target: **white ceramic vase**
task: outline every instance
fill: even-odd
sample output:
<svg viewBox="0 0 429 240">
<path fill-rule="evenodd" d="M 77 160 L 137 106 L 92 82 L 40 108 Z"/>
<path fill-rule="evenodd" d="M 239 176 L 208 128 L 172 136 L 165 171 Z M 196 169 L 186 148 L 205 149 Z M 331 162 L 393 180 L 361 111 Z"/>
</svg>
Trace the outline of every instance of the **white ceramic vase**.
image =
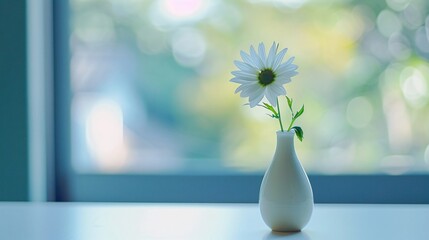
<svg viewBox="0 0 429 240">
<path fill-rule="evenodd" d="M 260 189 L 259 204 L 261 215 L 265 223 L 274 231 L 280 231 L 285 232 L 302 230 L 309 221 L 312 214 L 314 203 L 312 189 L 306 173 L 297 157 L 294 146 L 294 137 L 295 133 L 293 129 L 289 132 L 277 132 L 277 145 L 273 159 L 263 178 Z"/>
</svg>

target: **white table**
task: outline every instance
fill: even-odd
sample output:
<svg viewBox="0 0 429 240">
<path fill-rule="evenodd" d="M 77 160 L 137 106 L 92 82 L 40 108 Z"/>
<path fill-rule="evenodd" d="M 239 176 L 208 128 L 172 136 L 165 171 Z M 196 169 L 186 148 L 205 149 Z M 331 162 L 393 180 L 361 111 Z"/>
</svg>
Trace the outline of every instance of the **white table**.
<svg viewBox="0 0 429 240">
<path fill-rule="evenodd" d="M 204 239 L 235 240 L 260 239 L 347 240 L 394 240 L 398 239 L 411 240 L 429 240 L 429 205 L 316 205 L 311 221 L 302 232 L 288 234 L 271 232 L 262 222 L 257 204 L 150 204 L 114 203 L 0 203 L 0 240 L 77 240 L 88 239 L 92 240 L 175 239 Z"/>
</svg>

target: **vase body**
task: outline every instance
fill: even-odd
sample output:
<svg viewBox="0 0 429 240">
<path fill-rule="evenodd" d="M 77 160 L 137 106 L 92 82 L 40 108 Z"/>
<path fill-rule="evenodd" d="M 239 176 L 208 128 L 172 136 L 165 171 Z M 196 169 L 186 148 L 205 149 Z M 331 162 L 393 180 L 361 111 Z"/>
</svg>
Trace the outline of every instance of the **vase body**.
<svg viewBox="0 0 429 240">
<path fill-rule="evenodd" d="M 306 173 L 297 157 L 294 146 L 294 137 L 295 133 L 292 129 L 290 132 L 277 132 L 277 143 L 275 153 L 271 163 L 264 175 L 260 188 L 259 203 L 261 215 L 265 223 L 274 231 L 300 231 L 308 222 L 312 214 L 314 203 L 312 189 Z"/>
</svg>

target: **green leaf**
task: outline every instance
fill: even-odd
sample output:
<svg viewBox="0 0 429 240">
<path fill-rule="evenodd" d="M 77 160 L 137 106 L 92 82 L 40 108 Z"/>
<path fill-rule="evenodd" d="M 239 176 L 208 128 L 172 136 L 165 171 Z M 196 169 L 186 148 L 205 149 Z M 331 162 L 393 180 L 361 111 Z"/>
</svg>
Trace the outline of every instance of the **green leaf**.
<svg viewBox="0 0 429 240">
<path fill-rule="evenodd" d="M 294 129 L 297 137 L 302 143 L 302 141 L 304 137 L 303 135 L 304 135 L 302 128 L 298 126 L 295 126 L 291 128 Z"/>
<path fill-rule="evenodd" d="M 287 95 L 286 97 L 288 104 L 289 107 L 292 112 L 294 111 L 292 111 L 293 99 L 290 99 Z"/>
<path fill-rule="evenodd" d="M 264 105 L 260 105 L 273 113 L 273 117 L 276 118 L 280 117 L 279 116 L 279 115 L 275 109 L 270 104 L 264 103 L 262 104 Z"/>
<path fill-rule="evenodd" d="M 266 114 L 269 116 L 273 118 L 277 119 L 280 117 L 278 115 L 270 114 Z"/>
<path fill-rule="evenodd" d="M 299 111 L 298 111 L 294 117 L 295 119 L 302 115 L 304 111 L 304 104 Z"/>
</svg>

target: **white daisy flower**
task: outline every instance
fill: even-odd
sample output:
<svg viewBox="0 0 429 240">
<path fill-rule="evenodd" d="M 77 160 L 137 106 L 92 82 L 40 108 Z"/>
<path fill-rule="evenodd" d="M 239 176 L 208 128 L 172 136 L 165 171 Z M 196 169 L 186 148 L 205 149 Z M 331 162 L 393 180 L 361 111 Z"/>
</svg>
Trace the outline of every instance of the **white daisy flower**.
<svg viewBox="0 0 429 240">
<path fill-rule="evenodd" d="M 235 77 L 229 81 L 241 84 L 236 90 L 235 93 L 241 92 L 240 97 L 249 97 L 249 103 L 250 107 L 256 107 L 265 96 L 271 105 L 275 107 L 277 106 L 277 97 L 279 96 L 286 95 L 286 91 L 283 85 L 291 81 L 291 77 L 297 75 L 297 66 L 293 64 L 294 57 L 292 57 L 282 64 L 282 61 L 287 51 L 287 48 L 282 50 L 278 53 L 278 45 L 274 42 L 271 47 L 267 57 L 264 44 L 260 43 L 258 47 L 258 51 L 257 53 L 252 45 L 250 48 L 250 54 L 241 51 L 240 54 L 243 61 L 233 61 L 239 70 L 231 72 Z"/>
</svg>

